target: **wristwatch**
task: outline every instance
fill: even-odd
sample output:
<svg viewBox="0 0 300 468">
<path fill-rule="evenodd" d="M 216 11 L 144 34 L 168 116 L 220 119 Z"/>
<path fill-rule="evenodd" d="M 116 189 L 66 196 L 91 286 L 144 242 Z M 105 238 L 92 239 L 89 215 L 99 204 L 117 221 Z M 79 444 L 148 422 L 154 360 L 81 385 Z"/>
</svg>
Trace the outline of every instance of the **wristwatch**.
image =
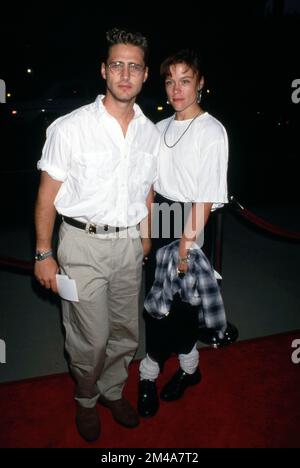
<svg viewBox="0 0 300 468">
<path fill-rule="evenodd" d="M 41 261 L 53 255 L 53 251 L 51 250 L 45 252 L 37 251 L 36 253 L 34 258 L 36 259 L 34 260 Z"/>
</svg>

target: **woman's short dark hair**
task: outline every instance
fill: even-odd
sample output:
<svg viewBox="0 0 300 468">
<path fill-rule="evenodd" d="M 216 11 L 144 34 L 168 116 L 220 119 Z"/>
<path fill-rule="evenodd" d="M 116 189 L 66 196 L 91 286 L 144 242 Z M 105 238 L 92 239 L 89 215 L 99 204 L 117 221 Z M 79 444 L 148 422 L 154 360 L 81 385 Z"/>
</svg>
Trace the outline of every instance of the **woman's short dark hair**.
<svg viewBox="0 0 300 468">
<path fill-rule="evenodd" d="M 148 57 L 148 42 L 146 37 L 139 32 L 130 32 L 124 29 L 114 28 L 106 32 L 107 46 L 107 55 L 108 56 L 110 48 L 115 45 L 119 44 L 132 45 L 139 47 L 143 52 L 144 58 L 144 62 L 147 63 Z"/>
<path fill-rule="evenodd" d="M 198 55 L 194 50 L 187 49 L 183 49 L 171 55 L 165 59 L 162 63 L 160 67 L 160 73 L 163 78 L 165 78 L 170 75 L 170 67 L 177 64 L 181 63 L 185 63 L 189 67 L 197 74 L 198 74 L 200 78 L 203 74 L 202 64 Z"/>
</svg>

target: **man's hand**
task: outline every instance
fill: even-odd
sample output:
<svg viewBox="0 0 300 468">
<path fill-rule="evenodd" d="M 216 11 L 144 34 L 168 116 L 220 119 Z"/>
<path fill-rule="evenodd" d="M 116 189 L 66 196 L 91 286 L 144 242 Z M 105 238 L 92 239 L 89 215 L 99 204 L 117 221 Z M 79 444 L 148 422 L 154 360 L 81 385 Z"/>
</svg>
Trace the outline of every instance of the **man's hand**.
<svg viewBox="0 0 300 468">
<path fill-rule="evenodd" d="M 145 265 L 145 263 L 148 259 L 148 256 L 151 250 L 152 244 L 152 242 L 150 238 L 142 238 L 141 241 L 143 249 L 144 256 L 143 265 Z"/>
<path fill-rule="evenodd" d="M 53 257 L 49 257 L 43 260 L 35 262 L 34 273 L 36 278 L 43 287 L 50 289 L 55 293 L 59 292 L 57 290 L 56 275 L 59 271 L 59 267 L 57 263 Z"/>
</svg>

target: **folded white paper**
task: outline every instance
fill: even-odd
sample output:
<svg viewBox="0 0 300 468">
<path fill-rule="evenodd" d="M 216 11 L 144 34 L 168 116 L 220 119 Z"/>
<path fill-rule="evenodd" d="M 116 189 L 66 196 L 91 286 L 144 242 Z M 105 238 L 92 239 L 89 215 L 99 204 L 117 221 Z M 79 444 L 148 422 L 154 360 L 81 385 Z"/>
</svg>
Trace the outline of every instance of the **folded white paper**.
<svg viewBox="0 0 300 468">
<path fill-rule="evenodd" d="M 70 279 L 67 275 L 56 274 L 56 278 L 58 291 L 60 297 L 66 300 L 77 302 L 79 302 L 77 289 L 75 280 Z"/>
</svg>

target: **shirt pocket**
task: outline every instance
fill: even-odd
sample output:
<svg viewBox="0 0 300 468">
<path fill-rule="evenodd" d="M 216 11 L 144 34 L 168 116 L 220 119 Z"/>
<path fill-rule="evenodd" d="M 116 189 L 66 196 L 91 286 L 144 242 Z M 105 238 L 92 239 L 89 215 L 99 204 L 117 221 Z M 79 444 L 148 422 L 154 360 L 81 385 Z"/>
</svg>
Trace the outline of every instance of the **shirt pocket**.
<svg viewBox="0 0 300 468">
<path fill-rule="evenodd" d="M 82 191 L 87 192 L 92 192 L 98 189 L 105 184 L 105 185 L 110 182 L 112 177 L 113 171 L 113 167 L 112 160 L 110 152 L 93 151 L 95 152 L 82 152 L 77 158 L 76 164 L 77 168 L 77 174 L 79 183 Z"/>
<path fill-rule="evenodd" d="M 105 179 L 111 175 L 112 169 L 112 160 L 111 155 L 109 151 L 95 151 L 93 152 L 84 152 L 80 154 L 78 158 L 78 162 L 84 172 L 84 175 L 90 176 L 93 174 L 98 177 L 104 178 Z"/>
</svg>

